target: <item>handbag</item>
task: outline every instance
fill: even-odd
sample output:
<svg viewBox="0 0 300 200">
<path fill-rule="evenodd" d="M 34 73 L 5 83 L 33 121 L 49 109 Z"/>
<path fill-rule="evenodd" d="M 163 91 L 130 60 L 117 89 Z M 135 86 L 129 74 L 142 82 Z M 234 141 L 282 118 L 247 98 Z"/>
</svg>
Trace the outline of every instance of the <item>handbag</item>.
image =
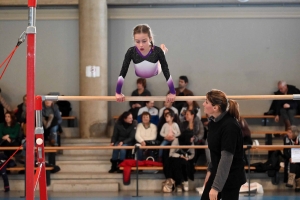
<svg viewBox="0 0 300 200">
<path fill-rule="evenodd" d="M 162 191 L 166 193 L 171 193 L 175 187 L 175 182 L 172 178 L 168 178 L 168 179 L 162 182 Z"/>
</svg>

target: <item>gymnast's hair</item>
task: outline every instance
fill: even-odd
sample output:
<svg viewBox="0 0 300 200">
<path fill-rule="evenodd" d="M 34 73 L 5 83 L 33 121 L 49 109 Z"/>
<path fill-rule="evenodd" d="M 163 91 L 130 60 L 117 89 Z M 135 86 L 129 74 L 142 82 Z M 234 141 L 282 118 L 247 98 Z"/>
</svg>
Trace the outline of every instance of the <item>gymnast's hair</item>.
<svg viewBox="0 0 300 200">
<path fill-rule="evenodd" d="M 226 111 L 233 117 L 237 119 L 238 120 L 240 120 L 239 107 L 239 106 L 237 102 L 231 99 L 227 99 L 226 95 L 223 91 L 214 89 L 207 93 L 206 96 L 207 100 L 212 103 L 213 106 L 218 106 L 221 112 L 222 113 Z"/>
<path fill-rule="evenodd" d="M 147 36 L 151 39 L 151 43 L 150 41 L 152 48 L 154 45 L 154 41 L 153 34 L 149 25 L 145 24 L 139 24 L 141 25 L 137 25 L 133 30 L 133 38 L 135 34 L 138 34 L 143 33 L 149 35 Z"/>
</svg>

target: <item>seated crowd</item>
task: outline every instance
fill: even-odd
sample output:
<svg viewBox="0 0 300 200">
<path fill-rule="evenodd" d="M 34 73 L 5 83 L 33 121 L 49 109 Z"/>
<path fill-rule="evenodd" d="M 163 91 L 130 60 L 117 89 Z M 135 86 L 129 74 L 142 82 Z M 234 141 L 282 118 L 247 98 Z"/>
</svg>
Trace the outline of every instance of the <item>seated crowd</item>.
<svg viewBox="0 0 300 200">
<path fill-rule="evenodd" d="M 165 102 L 162 108 L 157 108 L 154 101 L 137 101 L 133 102 L 129 102 L 130 109 L 121 114 L 115 125 L 110 145 L 113 146 L 129 146 L 133 145 L 142 146 L 164 146 L 168 145 L 175 146 L 182 145 L 186 146 L 203 145 L 207 145 L 207 128 L 209 121 L 202 121 L 201 116 L 201 110 L 199 104 L 195 101 L 176 101 L 173 103 Z M 194 168 L 195 165 L 208 165 L 210 162 L 210 153 L 208 149 L 192 149 L 139 149 L 135 159 L 142 160 L 153 159 L 158 162 L 163 163 L 163 173 L 167 179 L 173 179 L 177 191 L 188 191 L 188 179 L 193 180 Z M 26 137 L 26 95 L 23 96 L 23 102 L 16 107 L 13 111 L 0 94 L 0 146 L 7 147 L 25 145 Z M 300 141 L 299 129 L 295 125 L 295 115 L 300 113 L 300 107 L 296 101 L 288 100 L 274 100 L 267 114 L 275 115 L 275 121 L 278 122 L 280 116 L 285 124 L 285 129 L 288 133 L 283 140 L 285 145 L 298 145 Z M 62 121 L 62 112 L 57 103 L 50 101 L 43 101 L 42 118 L 45 140 L 47 140 L 51 146 L 60 146 L 59 133 L 62 133 L 61 125 Z M 289 169 L 286 187 L 292 187 L 296 182 L 296 191 L 300 191 L 300 164 L 291 162 L 291 153 L 290 149 L 284 149 L 285 168 Z M 109 173 L 120 172 L 118 165 L 127 158 L 132 158 L 136 155 L 130 150 L 122 149 L 116 149 L 112 151 L 111 166 Z M 300 94 L 300 90 L 294 86 L 288 84 L 284 81 L 279 81 L 276 95 Z M 180 76 L 178 87 L 176 90 L 176 96 L 194 96 L 193 92 L 187 89 L 188 79 L 186 76 Z M 151 96 L 151 92 L 146 89 L 146 79 L 140 78 L 137 81 L 137 89 L 132 92 L 132 96 Z M 242 118 L 237 119 L 242 130 L 245 145 L 252 144 L 251 134 L 247 122 Z M 12 150 L 5 150 L 1 156 L 1 160 L 7 159 L 15 152 Z M 1 171 L 4 182 L 5 191 L 9 191 L 8 181 L 5 173 Z M 245 163 L 248 163 L 246 156 Z M 25 156 L 24 151 L 21 155 Z"/>
<path fill-rule="evenodd" d="M 159 109 L 155 106 L 152 100 L 147 102 L 130 102 L 130 110 L 123 113 L 119 118 L 115 126 L 113 135 L 111 141 L 111 145 L 120 146 L 128 145 L 147 146 L 161 146 L 170 145 L 174 146 L 183 145 L 207 145 L 207 126 L 210 121 L 202 122 L 200 107 L 196 101 L 176 102 L 172 103 L 164 102 L 164 106 Z M 155 161 L 163 163 L 163 172 L 166 178 L 174 180 L 174 184 L 177 191 L 188 191 L 188 179 L 193 180 L 194 168 L 195 165 L 208 165 L 210 162 L 210 153 L 208 149 L 203 150 L 191 148 L 192 149 L 138 149 L 138 151 L 136 159 L 141 160 L 154 159 Z M 279 122 L 279 115 L 283 118 L 286 128 L 290 132 L 284 139 L 284 145 L 290 145 L 299 144 L 299 131 L 294 125 L 294 116 L 299 108 L 295 101 L 285 100 L 278 100 L 273 102 L 268 114 L 276 114 L 275 121 Z M 296 182 L 296 191 L 300 191 L 300 167 L 290 161 L 290 153 L 286 149 L 284 153 L 286 160 L 286 165 L 289 165 L 290 171 L 287 182 L 287 187 L 292 187 L 295 180 Z M 118 164 L 127 158 L 132 158 L 135 156 L 132 151 L 120 150 L 113 150 L 112 160 L 111 158 L 112 166 L 108 173 L 112 173 L 116 171 L 121 172 L 118 167 Z M 194 96 L 193 92 L 187 89 L 188 79 L 186 76 L 179 76 L 179 86 L 176 90 L 176 96 Z M 245 145 L 252 145 L 251 132 L 245 119 L 239 117 L 238 121 L 242 131 Z M 300 94 L 300 90 L 293 86 L 288 85 L 283 80 L 278 83 L 278 91 L 274 94 Z M 146 88 L 146 79 L 139 78 L 137 81 L 137 89 L 132 92 L 132 96 L 149 96 L 152 94 Z M 249 163 L 245 155 L 245 164 Z"/>
<path fill-rule="evenodd" d="M 25 149 L 15 153 L 16 150 L 4 150 L 3 153 L 0 153 L 0 166 L 2 169 L 0 170 L 4 183 L 4 191 L 6 192 L 10 191 L 8 179 L 6 174 L 6 170 L 7 166 L 16 166 L 14 160 L 9 161 L 6 166 L 2 167 L 5 161 L 14 155 L 17 155 L 16 160 L 23 164 L 24 164 L 25 155 L 26 139 L 26 102 L 27 98 L 25 94 L 23 97 L 23 102 L 16 107 L 13 111 L 0 94 L 0 147 L 18 147 L 22 145 Z M 57 104 L 52 101 L 43 101 L 42 106 L 42 120 L 44 131 L 44 137 L 46 141 L 49 141 L 49 146 L 55 146 L 60 145 L 60 141 L 57 133 L 62 133 L 61 125 L 62 119 L 60 110 Z"/>
</svg>

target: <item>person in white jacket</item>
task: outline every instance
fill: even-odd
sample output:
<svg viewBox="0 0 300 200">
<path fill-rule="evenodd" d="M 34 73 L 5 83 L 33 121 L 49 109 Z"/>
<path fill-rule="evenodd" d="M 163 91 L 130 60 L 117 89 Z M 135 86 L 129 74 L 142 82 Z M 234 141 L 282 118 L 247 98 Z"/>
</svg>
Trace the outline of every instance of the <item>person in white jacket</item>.
<svg viewBox="0 0 300 200">
<path fill-rule="evenodd" d="M 145 146 L 153 144 L 154 146 L 156 143 L 157 132 L 157 128 L 155 124 L 150 123 L 151 116 L 149 112 L 143 112 L 141 116 L 142 120 L 142 122 L 138 124 L 135 136 L 136 142 L 137 140 L 138 145 Z M 143 154 L 143 150 L 139 150 L 138 157 L 139 160 L 143 160 L 144 158 Z"/>
</svg>

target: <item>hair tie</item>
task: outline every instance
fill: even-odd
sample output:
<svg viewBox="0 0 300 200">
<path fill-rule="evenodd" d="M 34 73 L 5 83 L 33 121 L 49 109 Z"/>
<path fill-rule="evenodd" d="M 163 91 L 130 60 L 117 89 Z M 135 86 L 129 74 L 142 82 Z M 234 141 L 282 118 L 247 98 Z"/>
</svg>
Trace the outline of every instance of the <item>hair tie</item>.
<svg viewBox="0 0 300 200">
<path fill-rule="evenodd" d="M 228 111 L 230 106 L 229 101 L 230 100 L 226 98 L 227 102 L 227 106 L 226 111 Z"/>
</svg>

